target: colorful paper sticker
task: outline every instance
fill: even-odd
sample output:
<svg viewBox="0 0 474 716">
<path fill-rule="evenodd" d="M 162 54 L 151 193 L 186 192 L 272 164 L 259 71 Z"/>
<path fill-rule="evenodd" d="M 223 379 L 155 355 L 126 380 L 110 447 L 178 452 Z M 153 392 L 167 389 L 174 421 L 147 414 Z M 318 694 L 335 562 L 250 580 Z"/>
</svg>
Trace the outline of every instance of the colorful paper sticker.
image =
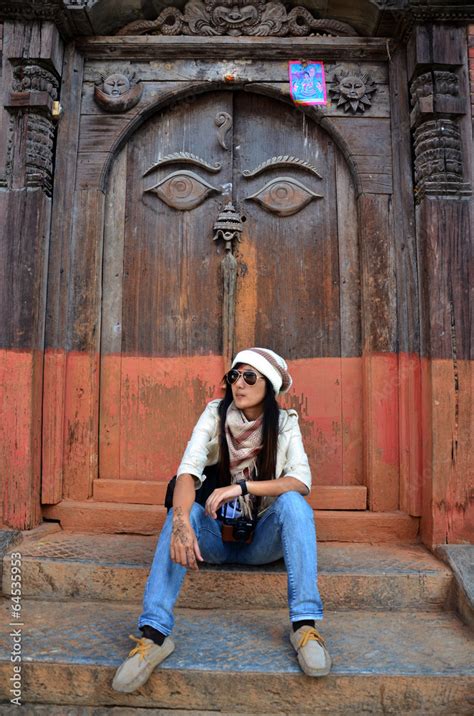
<svg viewBox="0 0 474 716">
<path fill-rule="evenodd" d="M 311 105 L 324 105 L 327 103 L 326 94 L 326 88 L 323 62 L 311 61 L 303 62 L 295 60 L 296 61 L 289 61 L 289 72 L 290 94 L 294 102 L 298 104 Z"/>
</svg>

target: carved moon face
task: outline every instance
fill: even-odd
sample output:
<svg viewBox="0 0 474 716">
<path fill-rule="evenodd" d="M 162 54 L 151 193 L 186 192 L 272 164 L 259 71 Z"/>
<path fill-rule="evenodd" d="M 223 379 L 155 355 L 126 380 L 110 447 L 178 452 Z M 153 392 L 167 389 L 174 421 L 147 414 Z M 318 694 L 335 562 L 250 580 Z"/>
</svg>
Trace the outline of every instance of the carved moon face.
<svg viewBox="0 0 474 716">
<path fill-rule="evenodd" d="M 103 92 L 108 95 L 113 96 L 118 96 L 124 94 L 130 90 L 130 81 L 124 74 L 115 73 L 110 75 L 104 80 L 103 87 Z"/>
</svg>

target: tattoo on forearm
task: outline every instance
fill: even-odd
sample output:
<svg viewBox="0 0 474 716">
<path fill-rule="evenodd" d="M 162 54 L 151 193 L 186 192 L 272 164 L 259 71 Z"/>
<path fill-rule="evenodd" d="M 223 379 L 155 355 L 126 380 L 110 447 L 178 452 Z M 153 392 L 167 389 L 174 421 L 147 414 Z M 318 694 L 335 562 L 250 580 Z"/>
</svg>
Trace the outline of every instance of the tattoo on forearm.
<svg viewBox="0 0 474 716">
<path fill-rule="evenodd" d="M 172 534 L 177 543 L 183 546 L 188 549 L 192 546 L 191 541 L 190 535 L 184 520 L 182 507 L 177 507 L 174 511 L 174 517 L 172 530 Z"/>
</svg>

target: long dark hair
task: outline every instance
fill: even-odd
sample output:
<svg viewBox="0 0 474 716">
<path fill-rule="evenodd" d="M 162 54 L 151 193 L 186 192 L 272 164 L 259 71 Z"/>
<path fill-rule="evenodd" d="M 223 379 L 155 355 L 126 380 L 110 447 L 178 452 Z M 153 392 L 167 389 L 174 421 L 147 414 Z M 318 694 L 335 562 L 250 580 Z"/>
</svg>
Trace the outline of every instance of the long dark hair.
<svg viewBox="0 0 474 716">
<path fill-rule="evenodd" d="M 271 382 L 264 376 L 266 387 L 263 405 L 263 415 L 262 438 L 263 446 L 257 458 L 257 480 L 268 480 L 276 478 L 276 468 L 277 446 L 279 427 L 279 408 Z M 231 480 L 229 462 L 229 455 L 225 431 L 225 422 L 228 409 L 233 400 L 232 388 L 226 381 L 226 392 L 218 408 L 219 420 L 219 459 L 218 463 L 219 485 L 224 486 L 229 485 Z"/>
</svg>

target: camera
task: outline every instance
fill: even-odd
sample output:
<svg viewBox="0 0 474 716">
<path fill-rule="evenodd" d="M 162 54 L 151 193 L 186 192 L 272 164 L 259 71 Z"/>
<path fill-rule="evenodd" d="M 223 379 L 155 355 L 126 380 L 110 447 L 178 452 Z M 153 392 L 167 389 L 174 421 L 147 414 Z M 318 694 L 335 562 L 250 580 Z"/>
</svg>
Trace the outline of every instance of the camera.
<svg viewBox="0 0 474 716">
<path fill-rule="evenodd" d="M 242 517 L 234 518 L 224 517 L 222 520 L 222 537 L 223 541 L 227 541 L 245 543 L 249 544 L 252 541 L 255 528 L 255 521 Z"/>
<path fill-rule="evenodd" d="M 241 512 L 238 499 L 232 501 L 221 506 L 219 513 L 219 517 L 222 527 L 222 540 L 228 542 L 251 543 L 256 525 L 256 519 L 244 516 Z"/>
</svg>

